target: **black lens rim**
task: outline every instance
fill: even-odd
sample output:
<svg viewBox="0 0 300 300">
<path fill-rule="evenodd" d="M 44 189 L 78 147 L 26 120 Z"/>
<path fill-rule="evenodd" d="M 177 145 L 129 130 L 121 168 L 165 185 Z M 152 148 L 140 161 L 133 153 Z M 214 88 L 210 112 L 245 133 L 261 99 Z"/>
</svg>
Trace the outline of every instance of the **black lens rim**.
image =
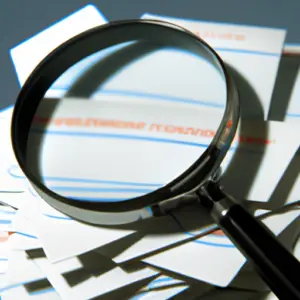
<svg viewBox="0 0 300 300">
<path fill-rule="evenodd" d="M 35 69 L 31 74 L 20 91 L 13 111 L 11 127 L 11 137 L 13 149 L 20 168 L 40 196 L 51 205 L 52 199 L 71 206 L 84 209 L 86 211 L 113 212 L 123 212 L 136 210 L 153 205 L 165 200 L 178 197 L 196 190 L 208 180 L 218 169 L 234 137 L 239 122 L 240 110 L 239 99 L 236 87 L 225 64 L 216 52 L 203 40 L 191 32 L 182 27 L 168 22 L 153 20 L 138 19 L 111 22 L 89 30 L 72 38 L 51 52 Z M 221 123 L 211 144 L 195 163 L 176 179 L 159 189 L 146 195 L 114 203 L 98 203 L 65 198 L 48 189 L 30 170 L 26 165 L 26 153 L 27 141 L 31 122 L 35 112 L 46 91 L 57 78 L 68 68 L 88 55 L 93 53 L 96 40 L 101 46 L 96 50 L 105 49 L 107 44 L 114 45 L 124 41 L 124 32 L 129 32 L 129 35 L 137 36 L 148 41 L 160 41 L 167 46 L 177 46 L 183 49 L 207 56 L 210 61 L 216 66 L 223 75 L 226 83 L 227 95 L 225 111 Z"/>
</svg>

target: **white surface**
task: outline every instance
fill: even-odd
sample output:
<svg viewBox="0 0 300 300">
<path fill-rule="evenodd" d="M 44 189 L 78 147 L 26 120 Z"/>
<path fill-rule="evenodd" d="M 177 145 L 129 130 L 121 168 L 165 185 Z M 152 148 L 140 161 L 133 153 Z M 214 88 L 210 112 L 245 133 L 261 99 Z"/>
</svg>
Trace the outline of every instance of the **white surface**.
<svg viewBox="0 0 300 300">
<path fill-rule="evenodd" d="M 34 259 L 36 264 L 40 267 L 43 272 L 47 277 L 53 286 L 58 292 L 63 300 L 67 300 L 72 299 L 77 300 L 90 299 L 94 297 L 102 295 L 106 293 L 140 280 L 153 276 L 158 273 L 148 268 L 145 268 L 137 271 L 128 273 L 117 266 L 109 270 L 105 271 L 99 276 L 90 276 L 85 280 L 75 286 L 71 287 L 60 273 L 61 270 L 60 263 L 52 264 L 45 258 Z M 100 255 L 93 256 L 93 264 L 94 270 L 105 270 L 106 258 L 103 262 Z M 89 270 L 85 268 L 83 272 L 89 274 Z"/>
<path fill-rule="evenodd" d="M 10 135 L 10 118 L 0 118 L 0 139 L 1 143 L 0 152 L 0 192 L 13 192 L 24 191 L 25 189 L 23 182 L 19 181 L 12 177 L 9 173 L 10 166 L 17 163 L 13 152 Z M 1 198 L 1 193 L 0 196 Z"/>
<path fill-rule="evenodd" d="M 105 98 L 98 101 L 73 100 L 60 101 L 52 117 L 52 121 L 47 128 L 51 132 L 64 133 L 64 135 L 46 134 L 44 140 L 42 156 L 42 168 L 44 176 L 75 178 L 83 178 L 129 182 L 144 182 L 149 183 L 160 182 L 167 183 L 169 179 L 180 173 L 196 160 L 205 148 L 176 145 L 166 146 L 162 143 L 137 143 L 134 148 L 136 152 L 132 152 L 133 147 L 128 140 L 105 140 L 111 147 L 105 148 L 101 138 L 93 140 L 92 148 L 88 136 L 78 136 L 74 139 L 65 139 L 69 134 L 85 132 L 95 134 L 102 133 L 141 136 L 149 138 L 171 138 L 176 141 L 192 142 L 202 144 L 208 144 L 213 136 L 172 133 L 162 130 L 158 132 L 148 130 L 153 123 L 160 124 L 178 124 L 186 128 L 193 128 L 204 129 L 209 132 L 213 132 L 221 117 L 219 113 L 209 108 L 196 108 L 188 104 L 183 104 L 179 107 L 171 103 L 152 104 L 151 100 L 143 100 L 142 104 L 135 98 L 127 97 L 125 102 L 118 97 L 110 96 L 109 101 Z M 237 137 L 223 163 L 224 181 L 225 186 L 234 196 L 263 202 L 267 202 L 299 144 L 299 140 L 295 139 L 294 131 L 288 125 L 276 122 L 249 122 L 242 123 L 238 131 Z M 85 232 L 74 228 L 86 226 L 66 219 L 64 215 L 58 213 L 42 201 L 41 205 L 42 213 L 62 217 L 62 220 L 41 216 L 40 221 L 40 236 L 51 261 L 59 260 L 97 247 L 95 240 L 80 244 L 76 243 L 78 236 L 84 236 Z M 112 258 L 118 262 L 130 259 L 158 249 L 188 238 L 189 236 L 181 232 L 176 224 L 169 216 L 162 221 L 163 226 L 172 229 L 174 233 L 155 235 L 151 234 L 152 228 L 144 230 L 137 241 Z M 119 128 L 115 126 L 85 126 L 83 116 L 95 120 L 124 120 L 124 114 L 127 122 L 140 122 L 146 125 L 138 129 L 134 128 Z M 98 246 L 128 235 L 135 231 L 117 231 L 105 229 L 96 229 L 92 226 L 91 230 L 101 232 L 104 242 L 97 240 Z M 249 190 L 246 195 L 242 188 L 243 181 L 249 176 L 249 172 L 254 164 L 258 164 Z M 240 163 L 236 172 L 238 176 L 230 181 L 226 170 L 234 159 Z M 59 248 L 55 245 L 67 235 L 73 236 L 74 242 Z M 196 220 L 201 218 L 199 213 L 195 211 L 186 216 L 178 214 L 179 220 L 192 219 Z M 124 113 L 128 108 L 125 103 L 132 103 L 138 105 L 139 110 Z M 81 184 L 77 183 L 69 183 L 70 187 L 95 187 L 95 184 Z M 205 221 L 194 229 L 193 233 L 199 233 L 204 229 Z M 104 237 L 104 231 L 118 236 L 107 241 L 108 236 Z M 166 115 L 159 110 L 160 106 L 168 108 L 170 114 Z M 40 112 L 40 117 L 50 103 L 46 100 Z M 65 182 L 55 182 L 56 187 L 64 187 Z M 159 161 L 164 154 L 163 165 L 152 162 Z M 131 194 L 122 193 L 117 195 L 126 198 Z M 76 148 L 76 157 L 68 155 Z M 240 146 L 241 150 L 234 150 L 235 146 Z M 136 168 L 130 166 L 133 160 Z M 76 196 L 87 194 L 77 192 Z M 112 192 L 109 197 L 116 197 Z M 109 187 L 102 183 L 101 187 Z M 66 252 L 66 246 L 71 248 Z M 75 251 L 76 247 L 83 249 Z M 237 180 L 242 184 L 236 185 Z M 143 151 L 146 144 L 147 151 Z M 94 166 L 97 160 L 98 167 Z M 126 146 L 129 150 L 125 153 Z M 110 164 L 113 159 L 115 164 Z M 89 190 L 88 196 L 92 195 Z M 277 160 L 279 155 L 281 159 Z"/>
<path fill-rule="evenodd" d="M 220 236 L 208 235 L 197 240 L 189 242 L 174 248 L 147 258 L 143 260 L 145 262 L 155 266 L 192 277 L 214 285 L 225 287 L 231 282 L 245 262 L 246 260 L 240 252 L 233 246 L 225 246 L 232 244 L 226 236 Z M 277 235 L 281 232 L 294 220 L 300 215 L 300 211 L 298 210 L 275 216 L 268 217 L 263 222 Z M 192 257 L 194 259 L 187 259 Z"/>
<path fill-rule="evenodd" d="M 285 33 L 284 30 L 248 28 L 244 26 L 218 25 L 210 23 L 191 22 L 179 20 L 183 24 L 200 33 L 213 46 L 226 61 L 236 67 L 245 76 L 255 89 L 263 103 L 266 113 L 271 95 Z M 97 230 L 70 220 L 44 203 L 35 207 L 32 197 L 26 198 L 31 205 L 26 208 L 26 201 L 22 201 L 27 194 L 21 195 L 16 194 L 0 196 L 0 200 L 5 200 L 21 209 L 21 213 L 16 215 L 14 226 L 17 231 L 22 229 L 23 233 L 38 236 L 41 240 L 32 239 L 20 234 L 15 234 L 10 241 L 13 249 L 31 249 L 46 244 L 46 252 L 53 261 L 59 260 L 83 253 L 132 233 L 134 231 L 122 232 Z M 200 278 L 203 274 L 206 281 L 217 281 L 220 286 L 230 279 L 225 278 L 227 270 L 224 266 L 231 263 L 229 277 L 234 275 L 239 264 L 244 262 L 240 254 L 233 255 L 235 248 L 225 248 L 229 251 L 217 252 L 219 248 L 191 242 L 150 258 L 156 264 L 173 270 L 185 273 L 189 276 Z M 21 86 L 39 61 L 55 47 L 70 37 L 80 32 L 105 22 L 105 19 L 91 4 L 83 9 L 12 49 L 11 55 Z M 153 275 L 153 271 L 145 270 L 129 275 L 117 267 L 100 277 L 91 279 L 70 291 L 60 273 L 80 267 L 80 262 L 74 257 L 55 264 L 44 258 L 35 261 L 65 299 L 84 299 L 98 295 L 140 279 Z M 274 123 L 269 123 L 270 139 L 276 138 L 276 143 L 268 147 L 262 162 L 262 166 L 248 195 L 249 199 L 267 201 L 286 166 L 299 144 L 288 127 Z M 114 258 L 117 261 L 123 261 L 187 238 L 186 234 L 181 232 L 177 234 L 161 235 L 146 234 L 142 239 Z M 57 293 L 51 292 L 30 296 L 22 285 L 6 291 L 3 300 L 25 299 L 52 300 L 60 299 Z M 5 172 L 0 179 L 5 189 L 16 190 L 25 190 L 22 179 L 7 177 L 7 169 L 15 162 L 10 159 L 10 165 L 5 164 Z M 247 299 L 254 294 L 246 292 L 235 293 L 223 292 L 218 295 L 215 292 L 203 299 Z M 180 292 L 182 288 L 170 288 L 154 294 L 150 293 L 145 294 L 145 299 L 165 299 L 173 294 Z M 200 239 L 203 242 L 231 245 L 228 239 L 209 235 Z M 15 281 L 25 280 L 27 276 L 34 278 L 36 269 L 31 265 L 28 275 L 23 268 L 15 277 Z M 298 200 L 300 183 L 290 192 L 289 201 Z M 23 251 L 11 254 L 18 260 L 23 261 L 22 266 L 29 268 L 29 261 L 24 262 Z M 269 224 L 277 233 L 282 230 L 281 226 L 275 219 L 268 219 Z M 136 85 L 128 86 L 128 81 L 123 81 L 124 87 L 111 84 L 105 87 L 113 88 L 134 89 Z M 208 101 L 220 98 L 222 94 L 206 93 Z M 275 55 L 266 55 L 243 53 L 239 50 L 259 52 L 267 52 Z M 36 42 L 45 46 L 34 55 L 27 55 L 36 49 Z M 176 92 L 183 96 L 190 96 L 193 100 L 193 94 L 187 95 L 185 90 L 177 87 Z M 98 100 L 111 97 L 105 93 L 96 95 Z M 171 219 L 164 223 L 173 228 L 177 226 Z M 9 118 L 10 110 L 0 115 L 1 119 Z M 291 213 L 284 222 L 290 222 L 296 217 Z M 198 81 L 197 75 L 190 80 L 194 87 Z M 281 162 L 276 161 L 276 169 L 273 164 L 277 156 L 281 156 Z M 225 166 L 232 158 L 230 152 L 226 159 Z M 41 214 L 49 214 L 53 217 L 61 217 L 64 219 L 50 218 Z M 146 79 L 141 76 L 137 81 L 138 85 Z M 176 253 L 176 258 L 170 259 L 169 253 Z M 155 58 L 158 60 L 166 58 L 161 54 Z M 226 260 L 226 255 L 233 256 L 232 261 Z M 186 69 L 182 69 L 190 72 L 190 65 L 186 63 Z M 161 265 L 161 259 L 168 253 L 165 261 Z M 259 125 L 254 131 L 259 135 Z M 251 164 L 251 155 L 247 154 L 248 160 Z M 243 40 L 238 40 L 237 36 L 244 36 Z M 256 66 L 264 65 L 263 71 Z M 186 218 L 181 214 L 183 225 Z M 189 156 L 187 162 L 195 158 Z M 204 255 L 198 258 L 199 251 Z M 229 51 L 237 49 L 240 53 Z M 224 43 L 224 32 L 227 37 Z M 233 31 L 235 35 L 227 35 Z M 191 233 L 199 232 L 199 228 Z M 17 273 L 19 266 L 15 264 Z M 184 261 L 177 258 L 185 257 Z M 14 170 L 22 177 L 18 170 Z M 199 262 L 199 269 L 195 268 Z M 62 92 L 57 89 L 58 95 Z M 56 181 L 57 186 L 62 184 Z M 120 73 L 119 78 L 124 79 Z M 212 31 L 216 34 L 212 37 Z M 206 264 L 208 268 L 202 268 Z M 216 252 L 216 256 L 211 255 Z"/>
<path fill-rule="evenodd" d="M 288 104 L 287 110 L 284 121 L 294 125 L 299 131 L 300 125 L 300 103 L 299 99 L 300 93 L 300 70 L 298 65 L 298 70 L 293 86 Z M 296 46 L 291 47 L 288 46 L 284 49 L 288 52 L 293 54 L 294 55 L 299 55 L 300 53 L 300 45 Z"/>
<path fill-rule="evenodd" d="M 36 201 L 41 202 L 44 209 L 42 211 L 37 208 L 37 212 L 30 210 L 27 211 L 27 215 L 34 225 L 38 237 L 40 242 L 43 246 L 44 249 L 51 262 L 58 261 L 84 253 L 101 246 L 114 241 L 127 235 L 133 232 L 129 230 L 122 230 L 108 229 L 80 223 L 67 217 L 53 209 L 42 200 L 32 197 L 32 202 Z M 47 206 L 47 212 L 45 209 Z"/>
<path fill-rule="evenodd" d="M 182 26 L 203 38 L 209 44 L 215 49 L 224 61 L 233 67 L 245 78 L 255 91 L 262 104 L 266 119 L 268 113 L 273 89 L 277 73 L 280 58 L 286 33 L 286 30 L 267 28 L 254 28 L 250 26 L 221 24 L 221 23 L 216 24 L 212 22 L 205 22 L 161 16 L 147 13 L 142 16 L 143 19 L 155 19 L 168 21 Z M 262 68 L 258 66 L 265 66 Z"/>
</svg>

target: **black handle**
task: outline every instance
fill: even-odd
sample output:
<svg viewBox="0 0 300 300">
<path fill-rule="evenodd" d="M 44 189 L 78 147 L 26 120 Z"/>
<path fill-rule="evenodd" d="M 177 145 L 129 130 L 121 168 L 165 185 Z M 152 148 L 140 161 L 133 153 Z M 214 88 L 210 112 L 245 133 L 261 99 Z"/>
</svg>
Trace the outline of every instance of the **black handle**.
<svg viewBox="0 0 300 300">
<path fill-rule="evenodd" d="M 222 229 L 245 256 L 250 261 L 253 263 L 258 272 L 279 299 L 288 300 L 300 299 L 300 262 L 279 242 L 274 234 L 260 221 L 256 219 L 240 205 L 235 203 L 229 196 L 215 203 L 212 213 L 215 219 Z"/>
</svg>

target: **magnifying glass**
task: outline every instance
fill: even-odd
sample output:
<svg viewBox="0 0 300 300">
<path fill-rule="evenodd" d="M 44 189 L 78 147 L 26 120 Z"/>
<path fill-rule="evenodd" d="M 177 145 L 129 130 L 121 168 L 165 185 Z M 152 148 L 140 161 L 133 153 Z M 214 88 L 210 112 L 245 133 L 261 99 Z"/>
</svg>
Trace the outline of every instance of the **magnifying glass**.
<svg viewBox="0 0 300 300">
<path fill-rule="evenodd" d="M 211 47 L 192 33 L 174 24 L 151 20 L 130 20 L 114 22 L 89 30 L 71 39 L 50 53 L 31 74 L 22 89 L 15 105 L 12 120 L 12 138 L 13 148 L 20 167 L 38 194 L 49 204 L 58 210 L 78 220 L 99 225 L 110 225 L 123 224 L 162 215 L 179 206 L 196 199 L 249 260 L 254 264 L 261 275 L 280 299 L 300 299 L 299 263 L 277 240 L 275 236 L 259 221 L 253 217 L 231 196 L 226 193 L 219 183 L 220 167 L 227 152 L 233 151 L 236 144 L 235 138 L 239 120 L 239 99 L 236 87 L 224 62 Z"/>
</svg>

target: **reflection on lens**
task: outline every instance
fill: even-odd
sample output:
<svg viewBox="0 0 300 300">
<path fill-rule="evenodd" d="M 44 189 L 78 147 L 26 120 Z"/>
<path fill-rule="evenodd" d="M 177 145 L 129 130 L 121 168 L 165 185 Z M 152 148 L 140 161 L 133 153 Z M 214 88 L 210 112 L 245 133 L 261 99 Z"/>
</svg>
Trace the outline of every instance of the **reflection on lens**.
<svg viewBox="0 0 300 300">
<path fill-rule="evenodd" d="M 94 54 L 73 66 L 58 78 L 46 94 L 35 115 L 30 132 L 27 155 L 30 168 L 44 183 L 47 187 L 58 194 L 83 201 L 104 202 L 115 202 L 129 199 L 149 193 L 165 185 L 177 177 L 195 162 L 207 147 L 214 135 L 222 118 L 226 97 L 225 83 L 217 70 L 205 59 L 181 50 L 169 48 L 159 48 L 149 43 L 132 42 L 116 46 Z"/>
</svg>

